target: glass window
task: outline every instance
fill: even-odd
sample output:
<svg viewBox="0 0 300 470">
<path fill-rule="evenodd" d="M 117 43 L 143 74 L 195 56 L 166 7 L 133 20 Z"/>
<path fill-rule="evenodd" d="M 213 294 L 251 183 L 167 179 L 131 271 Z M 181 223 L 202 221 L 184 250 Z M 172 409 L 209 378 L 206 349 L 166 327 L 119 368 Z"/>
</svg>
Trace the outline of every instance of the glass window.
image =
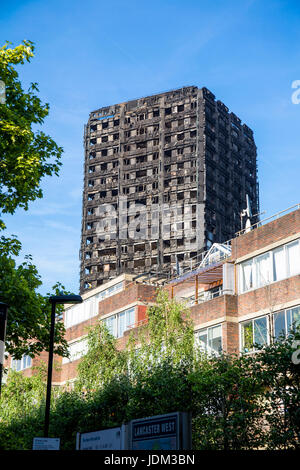
<svg viewBox="0 0 300 470">
<path fill-rule="evenodd" d="M 87 344 L 87 339 L 83 339 L 69 344 L 69 351 L 70 355 L 69 358 L 63 357 L 62 362 L 63 364 L 71 362 L 76 360 L 80 358 L 87 353 L 88 343 Z"/>
<path fill-rule="evenodd" d="M 220 354 L 222 350 L 222 328 L 221 325 L 219 325 L 202 330 L 197 333 L 197 337 L 199 345 L 200 350 L 207 353 L 209 355 L 213 355 Z"/>
<path fill-rule="evenodd" d="M 124 332 L 126 329 L 126 312 L 123 312 L 118 315 L 118 337 L 119 337 L 123 336 Z"/>
<path fill-rule="evenodd" d="M 208 329 L 208 338 L 209 352 L 215 353 L 219 354 L 222 350 L 222 334 L 221 325 Z"/>
<path fill-rule="evenodd" d="M 198 337 L 199 344 L 200 348 L 202 351 L 206 351 L 207 349 L 207 331 L 205 330 L 201 332 L 199 332 Z"/>
<path fill-rule="evenodd" d="M 242 276 L 242 292 L 246 291 L 252 288 L 253 286 L 253 276 L 252 267 L 253 261 L 252 259 L 250 260 L 245 262 L 241 264 Z"/>
<path fill-rule="evenodd" d="M 274 327 L 274 336 L 276 339 L 280 339 L 281 336 L 282 338 L 282 335 L 286 335 L 286 318 L 285 311 L 280 311 L 282 312 L 278 312 L 273 315 Z"/>
<path fill-rule="evenodd" d="M 117 337 L 123 336 L 124 332 L 135 324 L 135 309 L 134 307 L 107 318 L 103 320 L 105 323 L 110 333 Z"/>
<path fill-rule="evenodd" d="M 116 336 L 116 315 L 111 316 L 103 320 L 110 334 Z"/>
<path fill-rule="evenodd" d="M 268 340 L 267 323 L 267 317 L 263 317 L 258 319 L 254 320 L 254 343 L 260 345 L 262 345 L 267 344 Z"/>
<path fill-rule="evenodd" d="M 286 262 L 285 251 L 284 247 L 281 247 L 273 251 L 273 263 L 274 281 L 278 281 L 284 279 L 286 276 Z"/>
<path fill-rule="evenodd" d="M 135 308 L 130 308 L 132 309 L 127 310 L 126 321 L 126 327 L 127 329 L 133 326 L 135 322 Z"/>
<path fill-rule="evenodd" d="M 298 274 L 300 272 L 300 268 L 299 243 L 298 241 L 291 243 L 286 246 L 287 251 L 288 271 L 288 275 L 291 276 Z"/>
<path fill-rule="evenodd" d="M 261 318 L 254 319 L 241 324 L 241 337 L 242 351 L 247 353 L 254 350 L 254 344 L 263 345 L 268 344 L 268 326 L 267 317 L 259 317 Z"/>
<path fill-rule="evenodd" d="M 88 320 L 88 319 L 98 315 L 98 302 L 113 294 L 122 290 L 125 283 L 121 282 L 85 300 L 82 304 L 73 306 L 68 309 L 65 314 L 65 327 L 68 328 L 81 322 Z"/>
<path fill-rule="evenodd" d="M 244 323 L 242 325 L 242 349 L 244 352 L 248 352 L 252 350 L 253 344 L 253 324 L 251 320 L 250 322 Z"/>
<path fill-rule="evenodd" d="M 115 285 L 115 292 L 118 292 L 122 290 L 123 288 L 123 282 L 121 282 Z"/>
<path fill-rule="evenodd" d="M 256 283 L 255 281 L 256 287 L 258 287 L 263 286 L 271 282 L 272 278 L 271 271 L 270 257 L 270 253 L 269 252 L 255 258 L 255 263 Z"/>
<path fill-rule="evenodd" d="M 32 363 L 32 359 L 31 357 L 27 355 L 23 355 L 21 359 L 20 360 L 12 359 L 11 366 L 14 370 L 19 371 L 23 370 L 27 368 L 31 367 Z"/>
<path fill-rule="evenodd" d="M 245 292 L 253 288 L 259 288 L 271 282 L 281 280 L 300 273 L 300 246 L 299 239 L 293 242 L 282 246 L 256 257 L 255 257 L 240 264 L 240 293 Z"/>
<path fill-rule="evenodd" d="M 287 313 L 287 331 L 289 332 L 294 328 L 300 327 L 300 306 L 298 306 L 291 309 L 288 309 L 286 313 Z"/>
</svg>

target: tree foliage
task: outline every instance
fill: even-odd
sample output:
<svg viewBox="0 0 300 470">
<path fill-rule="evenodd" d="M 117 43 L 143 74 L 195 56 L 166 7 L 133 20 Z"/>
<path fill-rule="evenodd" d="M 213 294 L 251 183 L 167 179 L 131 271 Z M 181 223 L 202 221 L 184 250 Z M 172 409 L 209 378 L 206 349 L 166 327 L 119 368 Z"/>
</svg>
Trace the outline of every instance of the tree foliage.
<svg viewBox="0 0 300 470">
<path fill-rule="evenodd" d="M 0 237 L 0 301 L 7 303 L 9 307 L 6 342 L 6 351 L 18 359 L 24 354 L 34 355 L 48 348 L 50 316 L 50 305 L 46 297 L 39 294 L 37 289 L 43 284 L 30 255 L 26 256 L 24 262 L 18 265 L 15 260 L 20 255 L 21 243 L 15 236 L 8 236 L 3 232 L 5 226 L 1 213 L 13 214 L 17 208 L 28 209 L 29 202 L 42 197 L 41 180 L 46 176 L 57 175 L 61 164 L 62 149 L 47 135 L 38 129 L 49 112 L 49 104 L 43 104 L 37 95 L 38 88 L 36 83 L 31 83 L 28 90 L 24 92 L 17 70 L 18 66 L 30 61 L 34 54 L 34 44 L 30 41 L 25 41 L 14 48 L 10 48 L 8 42 L 0 48 L 0 80 L 4 82 L 6 90 L 6 102 L 0 104 L 0 229 L 2 233 Z M 67 355 L 67 345 L 63 338 L 65 329 L 62 322 L 56 323 L 55 352 L 62 355 Z M 61 287 L 59 284 L 53 288 L 56 294 Z"/>
<path fill-rule="evenodd" d="M 263 412 L 265 419 L 266 440 L 270 449 L 287 449 L 300 447 L 300 363 L 294 361 L 294 356 L 297 355 L 295 345 L 300 344 L 300 328 L 295 328 L 287 338 L 283 336 L 278 340 L 263 348 L 256 356 L 253 371 L 257 378 L 264 383 L 265 389 L 263 408 Z"/>
<path fill-rule="evenodd" d="M 189 378 L 192 385 L 194 407 L 194 444 L 197 448 L 214 450 L 218 449 L 227 450 L 250 449 L 261 447 L 263 442 L 262 423 L 263 410 L 261 406 L 261 400 L 264 390 L 263 381 L 253 374 L 253 357 L 247 356 L 236 357 L 227 355 L 220 357 L 202 358 Z"/>
<path fill-rule="evenodd" d="M 36 125 L 41 125 L 49 112 L 49 103 L 43 104 L 36 94 L 38 90 L 37 83 L 32 83 L 27 91 L 23 90 L 16 67 L 30 61 L 34 54 L 34 44 L 30 41 L 26 41 L 12 49 L 8 42 L 0 48 L 0 79 L 4 82 L 6 89 L 6 103 L 0 105 L 0 210 L 4 213 L 14 214 L 15 209 L 21 207 L 28 210 L 28 202 L 42 197 L 43 193 L 40 185 L 41 179 L 45 176 L 58 175 L 62 150 L 50 137 L 43 132 L 36 129 Z"/>
<path fill-rule="evenodd" d="M 51 310 L 51 305 L 48 299 L 50 294 L 44 296 L 36 291 L 42 283 L 36 267 L 32 262 L 31 256 L 25 256 L 25 261 L 18 266 L 13 256 L 9 255 L 9 251 L 13 251 L 13 254 L 19 255 L 20 245 L 18 241 L 13 239 L 8 239 L 3 237 L 0 241 L 0 301 L 7 303 L 9 306 L 6 337 L 6 353 L 11 354 L 14 358 L 19 359 L 25 354 L 33 356 L 45 350 L 49 350 L 49 341 Z M 63 322 L 61 320 L 56 322 L 54 342 L 55 344 L 55 353 L 66 356 L 68 353 L 68 348 L 66 340 L 64 339 L 65 329 Z M 54 288 L 55 294 L 65 289 L 59 283 Z M 62 311 L 62 306 L 57 306 L 57 314 Z"/>
<path fill-rule="evenodd" d="M 210 357 L 198 351 L 191 334 L 192 327 L 188 313 L 183 305 L 167 298 L 165 294 L 159 293 L 156 306 L 148 308 L 148 324 L 128 336 L 127 347 L 121 351 L 115 338 L 99 323 L 88 331 L 88 351 L 80 363 L 78 379 L 73 390 L 58 391 L 53 399 L 50 422 L 50 436 L 60 437 L 63 450 L 75 449 L 76 432 L 88 432 L 118 426 L 132 419 L 178 411 L 188 411 L 192 413 L 193 449 L 212 450 L 289 449 L 300 449 L 299 422 L 299 365 L 291 361 L 295 350 L 294 341 L 299 339 L 299 333 L 293 332 L 290 338 L 275 342 L 254 355 Z M 19 373 L 13 373 L 5 385 L 0 411 L 0 438 L 3 448 L 30 448 L 33 436 L 42 436 L 44 403 L 40 398 L 34 403 L 39 392 L 30 383 L 34 378 L 26 379 Z M 28 409 L 21 411 L 24 402 L 20 397 L 25 391 L 29 404 Z M 2 414 L 6 406 L 12 406 L 15 410 Z M 149 338 L 156 339 L 152 344 L 148 344 Z"/>
<path fill-rule="evenodd" d="M 82 359 L 78 367 L 78 378 L 76 382 L 76 390 L 83 390 L 87 393 L 99 389 L 109 382 L 115 377 L 121 375 L 125 372 L 127 363 L 126 358 L 126 352 L 117 349 L 117 342 L 115 337 L 109 333 L 109 332 L 100 320 L 96 325 L 90 328 L 87 339 L 88 343 L 88 349 L 87 353 Z"/>
</svg>

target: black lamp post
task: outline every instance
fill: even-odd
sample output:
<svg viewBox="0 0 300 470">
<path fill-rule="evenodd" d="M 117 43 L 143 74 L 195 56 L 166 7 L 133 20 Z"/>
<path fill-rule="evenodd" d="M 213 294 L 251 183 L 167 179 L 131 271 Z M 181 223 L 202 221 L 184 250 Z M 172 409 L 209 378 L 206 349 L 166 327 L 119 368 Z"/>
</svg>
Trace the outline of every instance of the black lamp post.
<svg viewBox="0 0 300 470">
<path fill-rule="evenodd" d="M 51 319 L 50 334 L 49 353 L 48 366 L 47 389 L 45 415 L 44 433 L 44 437 L 48 437 L 49 425 L 50 410 L 51 390 L 52 377 L 53 361 L 54 337 L 55 325 L 55 312 L 56 304 L 73 304 L 82 303 L 82 298 L 78 295 L 64 295 L 62 294 L 57 296 L 50 296 L 49 300 L 51 304 Z"/>
<path fill-rule="evenodd" d="M 7 316 L 8 305 L 4 303 L 0 302 L 0 397 L 1 395 L 2 375 L 4 359 L 5 341 L 6 332 Z"/>
</svg>

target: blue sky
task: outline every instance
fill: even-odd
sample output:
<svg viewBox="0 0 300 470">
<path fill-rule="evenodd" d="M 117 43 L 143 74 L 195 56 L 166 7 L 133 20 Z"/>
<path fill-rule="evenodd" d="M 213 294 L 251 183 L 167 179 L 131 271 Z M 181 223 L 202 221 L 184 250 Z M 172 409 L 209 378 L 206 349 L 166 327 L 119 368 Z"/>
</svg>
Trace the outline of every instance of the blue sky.
<svg viewBox="0 0 300 470">
<path fill-rule="evenodd" d="M 300 106 L 292 103 L 292 82 L 300 79 L 300 1 L 247 1 L 217 0 L 213 2 L 188 0 L 116 1 L 87 0 L 13 1 L 1 4 L 0 27 L 1 45 L 7 40 L 17 45 L 24 39 L 30 39 L 36 43 L 35 59 L 18 69 L 25 88 L 31 82 L 38 82 L 41 100 L 50 103 L 50 113 L 42 128 L 64 149 L 63 166 L 60 177 L 43 179 L 44 199 L 31 203 L 29 212 L 17 211 L 15 215 L 5 217 L 8 233 L 17 234 L 23 245 L 23 254 L 31 253 L 43 280 L 42 293 L 46 293 L 56 281 L 62 282 L 68 290 L 77 292 L 79 288 L 79 257 L 83 178 L 83 127 L 88 119 L 89 112 L 103 106 L 188 85 L 206 86 L 253 130 L 258 150 L 258 159 L 261 211 L 266 211 L 266 217 L 300 202 L 299 185 L 300 164 L 299 151 Z"/>
</svg>

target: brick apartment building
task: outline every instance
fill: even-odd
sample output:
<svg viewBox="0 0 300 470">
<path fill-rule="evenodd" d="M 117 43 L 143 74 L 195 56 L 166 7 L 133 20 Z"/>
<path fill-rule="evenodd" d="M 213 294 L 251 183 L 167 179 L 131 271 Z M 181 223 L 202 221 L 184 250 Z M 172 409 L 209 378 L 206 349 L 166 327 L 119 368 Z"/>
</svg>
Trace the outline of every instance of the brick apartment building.
<svg viewBox="0 0 300 470">
<path fill-rule="evenodd" d="M 225 244 L 215 244 L 205 253 L 197 266 L 164 283 L 162 287 L 168 290 L 169 296 L 188 303 L 194 324 L 195 334 L 202 348 L 210 353 L 223 351 L 229 353 L 245 352 L 252 353 L 254 343 L 266 344 L 283 332 L 287 333 L 295 321 L 300 321 L 300 210 L 299 205 L 278 218 L 260 223 Z M 66 333 L 71 355 L 69 359 L 56 358 L 62 369 L 54 373 L 53 382 L 62 385 L 76 377 L 76 369 L 80 359 L 85 354 L 87 327 L 94 324 L 100 319 L 104 321 L 109 329 L 118 339 L 119 348 L 123 348 L 131 331 L 147 321 L 146 311 L 148 306 L 155 304 L 157 285 L 152 285 L 150 280 L 139 278 L 135 279 L 133 274 L 122 274 L 105 284 L 83 294 L 84 303 L 67 307 L 64 314 Z M 9 359 L 6 365 L 20 368 L 26 376 L 32 374 L 31 366 L 48 359 L 46 353 L 30 362 L 25 358 L 15 363 Z"/>
<path fill-rule="evenodd" d="M 240 215 L 248 194 L 253 216 L 259 212 L 256 149 L 252 130 L 245 124 L 207 89 L 191 86 L 98 109 L 90 113 L 84 136 L 85 153 L 81 248 L 80 293 L 86 292 L 90 287 L 95 288 L 123 273 L 132 273 L 136 275 L 149 271 L 161 273 L 174 272 L 177 261 L 187 267 L 194 263 L 196 255 L 206 250 L 215 242 L 221 243 L 232 238 L 241 227 Z"/>
</svg>

